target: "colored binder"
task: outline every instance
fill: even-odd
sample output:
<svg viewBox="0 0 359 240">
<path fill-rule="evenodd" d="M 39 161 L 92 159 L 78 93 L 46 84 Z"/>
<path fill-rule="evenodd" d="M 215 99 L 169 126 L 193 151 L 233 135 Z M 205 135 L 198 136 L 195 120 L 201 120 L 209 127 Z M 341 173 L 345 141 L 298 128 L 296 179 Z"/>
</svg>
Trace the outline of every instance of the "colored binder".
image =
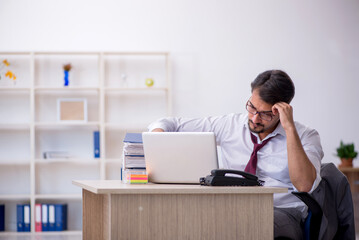
<svg viewBox="0 0 359 240">
<path fill-rule="evenodd" d="M 41 218 L 42 220 L 42 208 L 41 204 L 35 204 L 35 231 L 37 232 L 41 232 L 42 230 L 42 223 Z"/>
<path fill-rule="evenodd" d="M 55 231 L 55 205 L 53 204 L 49 204 L 48 207 L 48 231 Z"/>
<path fill-rule="evenodd" d="M 67 204 L 55 204 L 55 231 L 60 231 L 67 230 Z"/>
<path fill-rule="evenodd" d="M 17 231 L 20 232 L 30 232 L 30 204 L 17 204 Z"/>
<path fill-rule="evenodd" d="M 42 204 L 42 231 L 49 231 L 48 216 L 48 205 L 46 204 Z"/>
<path fill-rule="evenodd" d="M 94 158 L 100 158 L 100 135 L 99 131 L 94 131 L 93 135 L 94 139 Z"/>
<path fill-rule="evenodd" d="M 20 204 L 17 204 L 17 232 L 23 232 L 24 230 L 24 205 Z"/>
<path fill-rule="evenodd" d="M 5 206 L 6 205 L 2 204 L 0 206 L 0 231 L 5 231 Z"/>
<path fill-rule="evenodd" d="M 30 204 L 25 204 L 24 206 L 23 204 L 24 218 L 23 231 L 26 232 L 30 232 L 31 230 L 31 217 L 30 208 Z"/>
</svg>

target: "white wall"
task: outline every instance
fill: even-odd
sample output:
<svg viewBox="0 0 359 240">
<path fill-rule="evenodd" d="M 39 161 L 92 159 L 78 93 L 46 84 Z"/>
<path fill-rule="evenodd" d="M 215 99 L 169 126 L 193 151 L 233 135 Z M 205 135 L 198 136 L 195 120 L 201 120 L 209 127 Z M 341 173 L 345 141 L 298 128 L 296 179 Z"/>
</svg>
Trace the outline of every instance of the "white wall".
<svg viewBox="0 0 359 240">
<path fill-rule="evenodd" d="M 232 112 L 243 112 L 245 103 L 250 94 L 250 82 L 261 72 L 268 69 L 277 68 L 285 70 L 295 82 L 297 91 L 293 102 L 295 119 L 317 129 L 321 135 L 325 155 L 324 162 L 339 162 L 333 154 L 340 140 L 354 142 L 359 149 L 358 123 L 359 119 L 359 78 L 357 72 L 359 68 L 359 0 L 316 1 L 266 0 L 225 0 L 221 1 L 209 0 L 103 0 L 99 1 L 85 0 L 0 0 L 0 51 L 169 51 L 172 55 L 172 76 L 174 92 L 174 114 L 184 116 L 196 116 L 217 115 Z"/>
</svg>

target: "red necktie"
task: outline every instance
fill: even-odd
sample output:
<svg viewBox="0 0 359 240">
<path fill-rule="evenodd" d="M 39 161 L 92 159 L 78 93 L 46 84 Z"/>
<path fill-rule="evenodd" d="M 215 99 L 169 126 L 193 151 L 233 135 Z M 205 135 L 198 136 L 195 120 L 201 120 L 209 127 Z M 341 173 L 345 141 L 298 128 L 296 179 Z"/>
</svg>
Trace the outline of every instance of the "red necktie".
<svg viewBox="0 0 359 240">
<path fill-rule="evenodd" d="M 256 174 L 257 160 L 257 152 L 272 138 L 269 138 L 265 140 L 260 144 L 257 143 L 257 137 L 255 136 L 251 133 L 251 139 L 254 145 L 253 151 L 250 158 L 249 163 L 248 161 L 247 165 L 245 169 L 245 172 L 248 172 L 255 175 Z"/>
</svg>

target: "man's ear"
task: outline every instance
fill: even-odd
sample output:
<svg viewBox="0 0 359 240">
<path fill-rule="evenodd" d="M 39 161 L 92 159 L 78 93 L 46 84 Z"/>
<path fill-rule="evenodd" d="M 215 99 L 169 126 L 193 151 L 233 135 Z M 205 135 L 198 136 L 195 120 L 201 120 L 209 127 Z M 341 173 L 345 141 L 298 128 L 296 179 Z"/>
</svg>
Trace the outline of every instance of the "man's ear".
<svg viewBox="0 0 359 240">
<path fill-rule="evenodd" d="M 278 115 L 279 113 L 278 109 L 275 107 L 275 105 L 272 106 L 272 111 L 274 115 Z"/>
</svg>

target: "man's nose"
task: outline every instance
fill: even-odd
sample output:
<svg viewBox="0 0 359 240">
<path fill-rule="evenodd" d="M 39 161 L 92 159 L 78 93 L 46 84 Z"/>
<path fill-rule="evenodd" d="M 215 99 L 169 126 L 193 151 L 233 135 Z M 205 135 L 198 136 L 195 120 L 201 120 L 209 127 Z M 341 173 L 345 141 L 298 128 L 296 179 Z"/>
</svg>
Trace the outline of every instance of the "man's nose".
<svg viewBox="0 0 359 240">
<path fill-rule="evenodd" d="M 258 113 L 257 114 L 253 114 L 252 121 L 253 123 L 257 123 L 261 122 L 261 120 Z"/>
</svg>

